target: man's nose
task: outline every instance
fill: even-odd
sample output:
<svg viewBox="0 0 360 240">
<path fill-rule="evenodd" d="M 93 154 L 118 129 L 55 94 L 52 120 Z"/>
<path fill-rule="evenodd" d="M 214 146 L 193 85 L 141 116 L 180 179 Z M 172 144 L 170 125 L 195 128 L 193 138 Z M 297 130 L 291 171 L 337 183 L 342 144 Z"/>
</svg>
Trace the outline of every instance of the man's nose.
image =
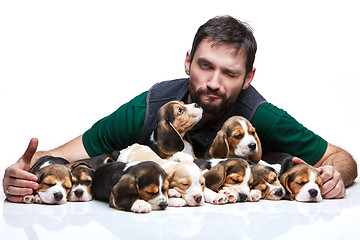
<svg viewBox="0 0 360 240">
<path fill-rule="evenodd" d="M 217 90 L 220 89 L 221 85 L 220 82 L 221 82 L 220 78 L 221 76 L 220 71 L 216 70 L 214 70 L 212 75 L 208 82 L 207 83 L 207 87 L 213 90 Z"/>
</svg>

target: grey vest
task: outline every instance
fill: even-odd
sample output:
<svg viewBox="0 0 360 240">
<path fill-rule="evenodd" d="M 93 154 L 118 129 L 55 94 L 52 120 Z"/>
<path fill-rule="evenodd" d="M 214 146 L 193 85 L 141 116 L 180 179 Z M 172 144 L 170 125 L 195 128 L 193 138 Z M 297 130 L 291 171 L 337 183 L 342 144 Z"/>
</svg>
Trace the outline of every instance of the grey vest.
<svg viewBox="0 0 360 240">
<path fill-rule="evenodd" d="M 189 133 L 196 157 L 203 157 L 206 153 L 217 133 L 221 128 L 223 124 L 229 117 L 236 116 L 243 116 L 251 121 L 258 107 L 266 101 L 257 91 L 255 88 L 250 85 L 246 90 L 242 90 L 236 102 L 218 122 L 201 128 L 196 128 Z M 142 144 L 148 145 L 152 131 L 156 128 L 156 118 L 158 109 L 167 102 L 175 100 L 182 100 L 188 94 L 189 78 L 185 79 L 179 79 L 161 82 L 154 85 L 148 92 L 146 100 L 146 110 L 145 119 L 139 142 Z"/>
</svg>

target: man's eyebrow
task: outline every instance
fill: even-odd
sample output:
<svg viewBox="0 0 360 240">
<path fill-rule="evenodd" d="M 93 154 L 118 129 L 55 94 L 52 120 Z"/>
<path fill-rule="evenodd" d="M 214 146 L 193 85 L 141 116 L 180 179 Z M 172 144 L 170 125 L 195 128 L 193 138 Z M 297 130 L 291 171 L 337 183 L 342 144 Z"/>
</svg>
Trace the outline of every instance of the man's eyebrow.
<svg viewBox="0 0 360 240">
<path fill-rule="evenodd" d="M 200 62 L 205 63 L 211 65 L 213 64 L 208 60 L 205 58 L 200 58 L 202 57 L 198 58 L 197 62 Z"/>
</svg>

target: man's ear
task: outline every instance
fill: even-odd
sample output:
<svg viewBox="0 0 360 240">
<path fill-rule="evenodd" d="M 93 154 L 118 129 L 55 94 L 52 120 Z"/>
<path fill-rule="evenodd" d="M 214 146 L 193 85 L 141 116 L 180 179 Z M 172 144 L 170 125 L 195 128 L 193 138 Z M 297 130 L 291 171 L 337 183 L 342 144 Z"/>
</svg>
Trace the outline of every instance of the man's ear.
<svg viewBox="0 0 360 240">
<path fill-rule="evenodd" d="M 185 61 L 185 71 L 187 75 L 190 75 L 190 66 L 191 54 L 190 49 L 188 52 L 187 50 Z"/>
<path fill-rule="evenodd" d="M 255 75 L 256 69 L 257 68 L 253 68 L 251 72 L 248 73 L 244 81 L 244 83 L 242 89 L 243 90 L 247 89 L 251 83 Z"/>
</svg>

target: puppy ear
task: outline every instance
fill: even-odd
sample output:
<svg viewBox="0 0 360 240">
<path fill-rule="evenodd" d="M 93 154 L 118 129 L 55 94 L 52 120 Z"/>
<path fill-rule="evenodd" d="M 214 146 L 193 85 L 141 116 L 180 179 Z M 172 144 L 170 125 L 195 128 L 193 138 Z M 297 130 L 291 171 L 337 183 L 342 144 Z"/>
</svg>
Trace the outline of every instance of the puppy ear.
<svg viewBox="0 0 360 240">
<path fill-rule="evenodd" d="M 213 167 L 207 172 L 203 175 L 205 178 L 206 186 L 212 190 L 216 192 L 217 192 L 224 182 L 226 177 L 227 167 L 221 164 L 217 164 L 217 165 Z"/>
<path fill-rule="evenodd" d="M 165 120 L 162 120 L 158 122 L 158 123 L 156 131 L 157 131 L 157 139 L 158 149 L 162 152 L 168 155 L 170 154 L 174 154 L 175 153 L 183 150 L 185 146 L 181 136 L 179 134 L 171 123 Z"/>
<path fill-rule="evenodd" d="M 70 166 L 69 170 L 72 171 L 77 167 L 83 165 L 89 168 L 89 169 L 93 169 L 89 164 L 83 161 L 78 161 L 80 162 L 77 162 L 71 165 Z"/>
<path fill-rule="evenodd" d="M 258 163 L 261 159 L 262 155 L 262 151 L 261 144 L 260 140 L 256 132 L 255 131 L 254 137 L 257 143 L 258 148 L 258 152 L 249 156 L 249 160 L 255 163 Z"/>
<path fill-rule="evenodd" d="M 130 211 L 131 208 L 133 204 L 139 197 L 139 191 L 137 182 L 135 176 L 134 176 L 130 174 L 124 174 L 126 175 L 122 176 L 115 186 L 113 188 L 111 193 L 109 202 L 109 206 L 117 209 L 120 210 Z"/>
<path fill-rule="evenodd" d="M 287 172 L 283 174 L 280 178 L 280 183 L 284 186 L 286 190 L 289 194 L 289 196 L 290 200 L 294 200 L 292 196 L 293 195 L 291 190 L 289 186 L 291 178 L 293 177 L 293 174 L 289 172 Z"/>
<path fill-rule="evenodd" d="M 209 152 L 209 156 L 212 158 L 227 158 L 229 154 L 229 146 L 225 132 L 223 130 L 219 130 L 217 134 L 210 147 Z"/>
</svg>

